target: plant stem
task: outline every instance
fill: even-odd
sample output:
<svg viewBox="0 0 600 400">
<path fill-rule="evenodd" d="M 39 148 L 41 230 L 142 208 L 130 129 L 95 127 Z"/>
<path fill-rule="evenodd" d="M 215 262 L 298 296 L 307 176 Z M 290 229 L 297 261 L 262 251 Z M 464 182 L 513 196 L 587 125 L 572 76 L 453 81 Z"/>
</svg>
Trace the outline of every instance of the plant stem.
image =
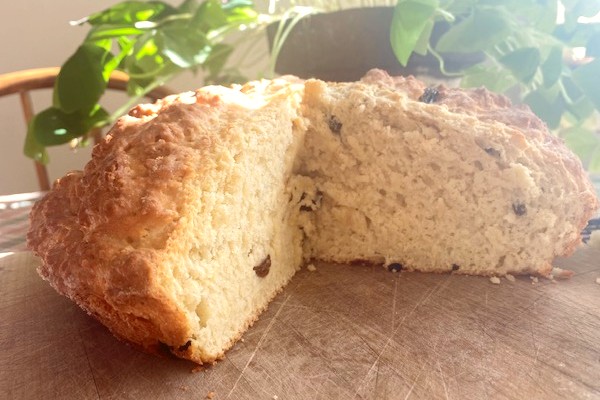
<svg viewBox="0 0 600 400">
<path fill-rule="evenodd" d="M 568 105 L 572 105 L 575 103 L 568 94 L 568 93 L 565 87 L 562 79 L 559 79 L 558 82 L 557 82 L 561 91 L 563 98 Z"/>
<path fill-rule="evenodd" d="M 143 79 L 150 78 L 158 74 L 167 67 L 164 63 L 157 68 L 155 70 L 143 73 L 128 73 L 128 74 L 130 78 Z"/>
<path fill-rule="evenodd" d="M 450 72 L 445 69 L 445 62 L 443 58 L 438 52 L 434 50 L 430 43 L 427 48 L 430 53 L 438 60 L 439 64 L 440 71 L 445 75 L 448 76 L 460 77 L 464 75 L 463 73 L 459 72 Z"/>
<path fill-rule="evenodd" d="M 315 8 L 309 7 L 308 8 L 304 7 L 300 8 L 295 7 L 285 12 L 281 19 L 274 39 L 271 53 L 271 57 L 267 74 L 271 76 L 275 76 L 275 69 L 276 61 L 283 45 L 292 30 L 301 19 L 317 11 Z M 290 19 L 290 16 L 294 14 L 295 15 Z"/>
<path fill-rule="evenodd" d="M 142 98 L 148 93 L 158 87 L 163 85 L 174 77 L 176 73 L 172 73 L 152 83 L 145 87 L 143 93 L 140 94 L 129 99 L 126 103 L 111 114 L 106 124 L 112 124 L 126 112 Z"/>
</svg>

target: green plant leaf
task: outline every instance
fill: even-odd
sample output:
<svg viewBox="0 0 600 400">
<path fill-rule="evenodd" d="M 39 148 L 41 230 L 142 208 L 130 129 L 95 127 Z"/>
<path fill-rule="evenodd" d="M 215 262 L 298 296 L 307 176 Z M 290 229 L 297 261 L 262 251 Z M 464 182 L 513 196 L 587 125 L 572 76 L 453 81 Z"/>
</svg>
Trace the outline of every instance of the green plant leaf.
<svg viewBox="0 0 600 400">
<path fill-rule="evenodd" d="M 82 128 L 75 114 L 67 114 L 59 109 L 51 107 L 41 112 L 35 116 L 32 122 L 32 132 L 37 142 L 44 146 L 49 146 L 63 144 L 86 133 Z"/>
<path fill-rule="evenodd" d="M 107 83 L 107 79 L 105 76 L 105 63 L 112 59 L 112 54 L 103 47 L 99 46 L 95 43 L 83 43 L 76 51 L 65 63 L 61 68 L 55 83 L 54 92 L 53 105 L 66 113 L 70 113 L 80 110 L 88 110 L 92 109 L 106 89 Z"/>
<path fill-rule="evenodd" d="M 227 16 L 219 2 L 215 0 L 207 0 L 200 5 L 196 11 L 190 22 L 190 26 L 195 30 L 201 32 L 206 33 L 210 30 L 220 28 L 227 24 Z"/>
<path fill-rule="evenodd" d="M 226 13 L 228 23 L 247 23 L 254 22 L 258 16 L 258 13 L 255 11 L 251 1 L 237 0 L 239 1 L 229 1 L 226 3 L 220 5 Z"/>
<path fill-rule="evenodd" d="M 157 82 L 174 75 L 183 70 L 168 60 L 165 62 L 155 62 L 161 57 L 157 56 L 158 57 L 146 57 L 140 60 L 136 65 L 132 65 L 128 70 L 130 78 L 128 82 L 127 91 L 130 96 L 143 96 L 146 92 L 148 87 L 150 87 Z M 150 71 L 146 71 L 140 67 L 148 67 Z M 157 67 L 151 69 L 153 65 Z"/>
<path fill-rule="evenodd" d="M 557 84 L 550 89 L 540 88 L 529 93 L 524 99 L 525 103 L 529 105 L 534 113 L 544 121 L 550 129 L 556 129 L 559 125 L 564 109 L 564 100 L 560 95 L 560 91 Z"/>
<path fill-rule="evenodd" d="M 577 32 L 582 27 L 578 22 L 579 17 L 592 17 L 596 15 L 600 12 L 600 3 L 596 0 L 565 0 L 561 1 L 565 7 L 565 21 L 563 25 L 564 32 L 569 33 Z"/>
<path fill-rule="evenodd" d="M 121 40 L 119 42 L 120 52 L 116 56 L 112 57 L 104 63 L 103 73 L 103 77 L 106 82 L 110 81 L 110 76 L 114 70 L 118 68 L 121 64 L 125 57 L 127 57 L 134 46 L 135 41 L 131 40 L 127 41 Z"/>
<path fill-rule="evenodd" d="M 191 36 L 189 33 L 189 28 L 184 24 L 178 24 L 157 32 L 156 37 L 156 43 L 159 49 L 160 53 L 170 60 L 174 64 L 181 68 L 190 68 L 201 64 L 205 62 L 210 54 L 211 48 L 210 44 L 204 35 L 197 32 Z"/>
<path fill-rule="evenodd" d="M 423 55 L 423 56 L 427 54 L 429 46 L 429 42 L 433 31 L 434 25 L 435 25 L 433 20 L 428 20 L 426 23 L 424 28 L 415 46 L 413 51 L 418 54 Z"/>
<path fill-rule="evenodd" d="M 545 61 L 542 63 L 541 68 L 543 79 L 544 86 L 547 88 L 555 84 L 558 80 L 561 74 L 563 65 L 562 52 L 562 48 L 559 46 L 554 46 L 550 51 Z"/>
<path fill-rule="evenodd" d="M 518 82 L 516 80 L 512 75 L 506 71 L 496 67 L 489 67 L 481 65 L 476 65 L 464 71 L 464 75 L 461 80 L 461 87 L 479 87 L 483 86 L 492 91 L 500 93 L 504 93 Z"/>
<path fill-rule="evenodd" d="M 585 47 L 586 47 L 586 56 L 595 58 L 600 57 L 600 31 L 594 33 L 589 37 Z"/>
<path fill-rule="evenodd" d="M 41 144 L 37 141 L 33 131 L 32 124 L 33 118 L 28 127 L 23 151 L 26 156 L 45 165 L 49 163 L 49 157 L 46 148 Z"/>
<path fill-rule="evenodd" d="M 64 143 L 74 138 L 85 138 L 91 127 L 104 125 L 138 99 L 132 98 L 111 117 L 97 102 L 105 91 L 111 72 L 118 68 L 129 74 L 128 93 L 134 97 L 141 97 L 151 89 L 165 83 L 178 73 L 186 69 L 196 71 L 201 67 L 208 72 L 206 80 L 235 81 L 243 79 L 237 69 L 226 67 L 226 63 L 233 50 L 233 46 L 220 43 L 227 35 L 247 23 L 246 30 L 263 26 L 251 0 L 183 0 L 177 9 L 163 1 L 124 1 L 76 22 L 80 24 L 89 23 L 91 28 L 84 42 L 64 64 L 57 78 L 53 95 L 53 107 L 45 110 L 35 116 L 29 129 L 24 151 L 29 157 L 47 161 L 46 146 Z"/>
<path fill-rule="evenodd" d="M 581 16 L 590 17 L 594 16 L 600 12 L 600 2 L 593 0 L 561 0 L 565 8 L 566 12 L 578 17 Z"/>
<path fill-rule="evenodd" d="M 585 24 L 578 23 L 575 21 L 571 27 L 566 22 L 565 24 L 557 25 L 553 33 L 553 36 L 571 47 L 577 47 L 586 46 L 591 38 L 600 33 L 600 25 L 595 23 Z"/>
<path fill-rule="evenodd" d="M 179 12 L 190 13 L 194 13 L 199 6 L 198 1 L 199 0 L 184 0 L 177 8 Z"/>
<path fill-rule="evenodd" d="M 591 130 L 580 127 L 571 127 L 560 132 L 560 137 L 564 139 L 565 143 L 573 152 L 579 156 L 583 163 L 588 163 L 596 149 L 600 144 L 600 137 Z"/>
<path fill-rule="evenodd" d="M 577 102 L 586 95 L 584 93 L 573 79 L 572 74 L 572 70 L 568 69 L 560 76 L 560 82 L 564 89 L 563 97 L 568 98 L 571 102 Z"/>
<path fill-rule="evenodd" d="M 211 76 L 215 76 L 219 74 L 219 71 L 221 71 L 226 63 L 227 60 L 233 51 L 233 47 L 231 45 L 219 43 L 214 46 L 213 47 L 209 55 L 204 64 L 204 66 L 209 72 Z"/>
<path fill-rule="evenodd" d="M 520 81 L 526 84 L 530 83 L 538 68 L 541 60 L 539 49 L 530 47 L 528 48 L 524 48 L 518 49 L 510 53 L 499 59 L 500 63 L 510 70 L 513 75 Z"/>
<path fill-rule="evenodd" d="M 565 103 L 566 110 L 572 114 L 576 119 L 576 120 L 581 121 L 585 120 L 591 116 L 594 111 L 594 106 L 590 99 L 584 96 L 583 96 L 576 101 L 572 103 Z"/>
<path fill-rule="evenodd" d="M 94 42 L 101 39 L 119 38 L 124 36 L 128 36 L 139 35 L 145 33 L 145 31 L 128 25 L 100 25 L 92 28 L 86 37 L 86 41 Z"/>
<path fill-rule="evenodd" d="M 442 53 L 452 52 L 453 53 L 471 53 L 488 50 L 508 37 L 511 32 L 509 19 L 505 13 L 499 12 L 498 9 L 487 9 L 475 8 L 472 14 L 462 21 L 451 27 L 439 40 L 436 46 L 436 50 Z"/>
<path fill-rule="evenodd" d="M 395 55 L 402 65 L 406 66 L 412 53 L 419 43 L 419 51 L 422 52 L 424 42 L 429 42 L 429 37 L 431 34 L 431 25 L 439 4 L 438 0 L 399 0 L 395 7 L 390 32 L 390 42 Z M 426 30 L 429 30 L 429 36 L 427 36 Z"/>
<path fill-rule="evenodd" d="M 572 72 L 572 77 L 573 81 L 577 86 L 592 102 L 597 110 L 600 110 L 600 58 L 596 58 L 591 62 L 580 66 Z"/>
<path fill-rule="evenodd" d="M 152 78 L 136 78 L 131 76 L 130 74 L 130 78 L 127 84 L 127 94 L 132 97 L 135 96 L 142 96 L 145 92 L 145 88 L 152 84 L 153 80 Z M 136 66 L 133 66 L 129 69 L 131 74 L 143 74 L 143 70 Z"/>
<path fill-rule="evenodd" d="M 127 87 L 127 91 L 130 96 L 140 96 L 144 94 L 147 87 L 149 87 L 155 80 L 168 75 L 173 72 L 176 67 L 171 62 L 160 53 L 160 50 L 155 41 L 156 32 L 148 32 L 134 40 L 133 50 L 125 57 L 121 63 L 123 70 L 127 72 L 130 78 Z"/>
<path fill-rule="evenodd" d="M 222 5 L 223 9 L 227 10 L 231 10 L 231 9 L 243 7 L 244 8 L 253 7 L 253 1 L 249 0 L 229 0 Z"/>
<path fill-rule="evenodd" d="M 165 16 L 176 12 L 176 9 L 166 3 L 158 1 L 124 1 L 113 6 L 107 9 L 89 16 L 86 21 L 91 25 L 110 24 L 123 24 L 132 25 L 136 22 L 143 21 L 155 21 Z"/>
<path fill-rule="evenodd" d="M 79 112 L 71 113 L 67 113 L 57 108 L 51 107 L 37 114 L 33 119 L 30 125 L 31 132 L 36 142 L 43 146 L 51 146 L 66 143 L 75 138 L 85 135 L 91 128 L 104 125 L 110 115 L 100 106 L 96 106 L 91 112 L 87 113 Z"/>
<path fill-rule="evenodd" d="M 534 24 L 537 29 L 543 32 L 550 33 L 555 29 L 556 23 L 558 3 L 556 0 L 545 0 L 547 1 L 534 2 L 532 12 L 532 14 L 535 19 Z"/>
</svg>

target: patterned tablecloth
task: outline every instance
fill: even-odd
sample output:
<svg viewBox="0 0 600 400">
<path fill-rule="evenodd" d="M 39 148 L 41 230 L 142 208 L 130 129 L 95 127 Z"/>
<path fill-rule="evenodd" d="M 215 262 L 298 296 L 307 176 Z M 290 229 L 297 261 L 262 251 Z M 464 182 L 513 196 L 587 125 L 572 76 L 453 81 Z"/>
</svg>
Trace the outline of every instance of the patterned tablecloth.
<svg viewBox="0 0 600 400">
<path fill-rule="evenodd" d="M 27 249 L 26 244 L 26 235 L 29 225 L 28 215 L 34 202 L 43 196 L 42 192 L 29 193 L 16 195 L 0 196 L 0 253 L 9 252 L 25 251 Z M 600 217 L 598 214 L 597 217 L 591 220 L 583 232 L 583 240 L 587 242 L 592 231 L 595 230 L 600 230 Z"/>
</svg>

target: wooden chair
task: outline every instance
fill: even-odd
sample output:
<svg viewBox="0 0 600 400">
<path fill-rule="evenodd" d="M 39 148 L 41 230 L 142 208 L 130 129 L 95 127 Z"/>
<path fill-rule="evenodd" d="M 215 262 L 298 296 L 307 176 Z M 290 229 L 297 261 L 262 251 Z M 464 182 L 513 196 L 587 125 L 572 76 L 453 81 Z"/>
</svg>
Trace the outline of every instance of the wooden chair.
<svg viewBox="0 0 600 400">
<path fill-rule="evenodd" d="M 30 92 L 34 90 L 53 88 L 57 76 L 60 70 L 59 66 L 49 68 L 29 69 L 0 75 L 0 97 L 15 94 L 19 94 L 21 106 L 26 125 L 34 115 Z M 126 91 L 128 79 L 127 74 L 116 70 L 111 76 L 108 84 L 108 88 L 114 90 Z M 34 162 L 40 190 L 45 191 L 50 189 L 50 183 L 46 166 L 34 160 Z M 174 93 L 165 87 L 160 87 L 153 90 L 146 95 L 147 98 L 153 101 Z M 98 128 L 89 133 L 97 143 L 102 137 L 101 129 Z"/>
</svg>

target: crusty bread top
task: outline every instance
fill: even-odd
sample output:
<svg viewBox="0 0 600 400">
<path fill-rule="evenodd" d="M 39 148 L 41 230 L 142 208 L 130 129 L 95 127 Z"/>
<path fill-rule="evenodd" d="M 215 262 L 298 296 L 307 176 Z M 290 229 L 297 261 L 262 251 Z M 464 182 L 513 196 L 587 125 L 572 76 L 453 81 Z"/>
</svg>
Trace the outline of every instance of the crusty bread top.
<svg viewBox="0 0 600 400">
<path fill-rule="evenodd" d="M 536 134 L 547 131 L 544 123 L 525 105 L 514 106 L 506 96 L 491 92 L 483 87 L 472 89 L 451 88 L 442 84 L 434 87 L 439 93 L 434 103 L 439 106 L 446 106 L 450 111 L 474 116 L 483 121 L 496 121 L 520 130 L 532 132 Z M 425 83 L 412 76 L 404 77 L 400 76 L 396 77 L 389 76 L 385 71 L 375 69 L 370 71 L 361 80 L 367 83 L 384 85 L 405 93 L 413 100 L 418 101 L 427 87 Z"/>
</svg>

